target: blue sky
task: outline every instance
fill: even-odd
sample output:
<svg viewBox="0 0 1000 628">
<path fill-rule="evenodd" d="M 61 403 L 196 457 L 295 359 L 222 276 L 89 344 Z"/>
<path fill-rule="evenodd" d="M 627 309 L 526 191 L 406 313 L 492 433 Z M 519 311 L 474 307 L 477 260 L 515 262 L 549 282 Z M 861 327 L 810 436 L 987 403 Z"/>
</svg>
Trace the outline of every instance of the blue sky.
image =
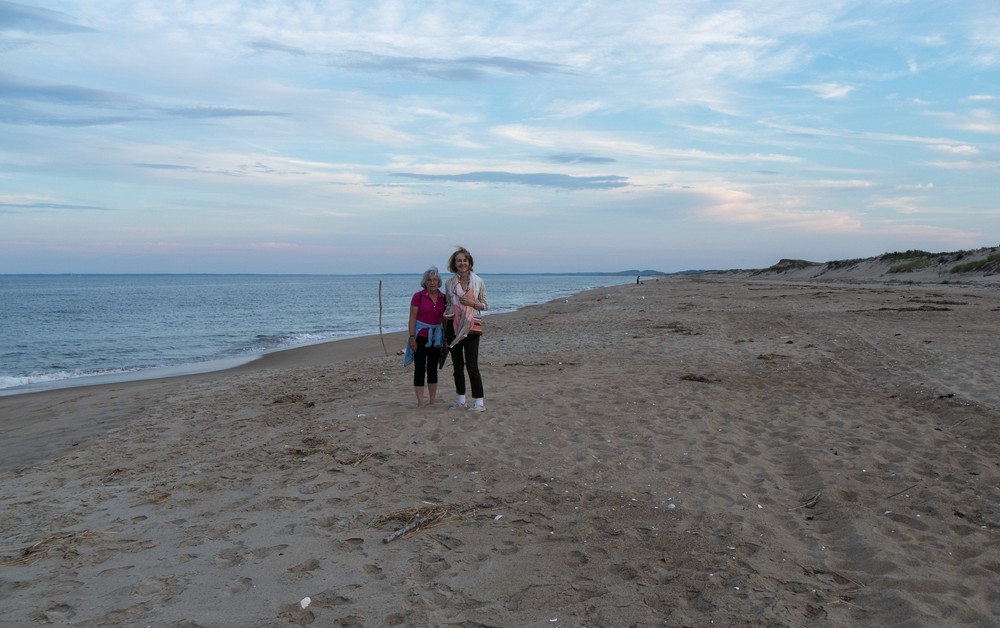
<svg viewBox="0 0 1000 628">
<path fill-rule="evenodd" d="M 828 261 L 912 249 L 947 251 L 1000 245 L 1000 2 L 898 0 L 474 1 L 0 0 L 0 272 L 154 272 L 355 273 L 420 272 L 431 263 L 442 266 L 456 243 L 473 250 L 479 272 L 511 272 L 765 267 L 784 257 Z"/>
</svg>

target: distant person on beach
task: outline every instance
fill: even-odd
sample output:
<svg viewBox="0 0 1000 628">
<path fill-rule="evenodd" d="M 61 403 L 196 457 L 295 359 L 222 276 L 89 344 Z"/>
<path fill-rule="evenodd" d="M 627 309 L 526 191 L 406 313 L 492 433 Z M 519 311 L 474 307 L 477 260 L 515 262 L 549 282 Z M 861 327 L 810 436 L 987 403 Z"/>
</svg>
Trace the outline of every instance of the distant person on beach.
<svg viewBox="0 0 1000 628">
<path fill-rule="evenodd" d="M 487 291 L 484 281 L 473 272 L 473 255 L 463 247 L 459 247 L 449 258 L 448 270 L 455 274 L 445 282 L 447 304 L 444 316 L 445 337 L 452 359 L 457 400 L 451 405 L 450 409 L 467 409 L 478 412 L 485 411 L 483 384 L 478 365 L 478 357 L 482 326 L 479 313 L 488 309 Z M 467 402 L 465 373 L 467 369 L 471 386 L 472 404 Z"/>
<path fill-rule="evenodd" d="M 414 294 L 411 299 L 408 327 L 409 338 L 403 365 L 414 364 L 414 385 L 418 408 L 424 407 L 424 384 L 426 379 L 429 396 L 429 405 L 435 405 L 438 379 L 438 362 L 443 346 L 443 317 L 446 305 L 446 300 L 440 291 L 441 279 L 437 268 L 432 266 L 423 273 L 420 284 L 422 289 Z"/>
</svg>

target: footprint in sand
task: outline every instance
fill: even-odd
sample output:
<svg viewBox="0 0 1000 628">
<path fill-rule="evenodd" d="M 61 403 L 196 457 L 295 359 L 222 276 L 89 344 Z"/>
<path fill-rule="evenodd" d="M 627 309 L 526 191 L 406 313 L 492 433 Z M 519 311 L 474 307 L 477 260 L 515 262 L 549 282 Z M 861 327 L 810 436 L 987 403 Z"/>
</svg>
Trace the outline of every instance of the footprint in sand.
<svg viewBox="0 0 1000 628">
<path fill-rule="evenodd" d="M 318 559 L 313 558 L 288 569 L 289 572 L 300 573 L 314 571 L 320 567 L 320 563 Z"/>
<path fill-rule="evenodd" d="M 520 549 L 520 546 L 515 543 L 511 541 L 506 540 L 502 542 L 501 546 L 494 548 L 494 551 L 499 554 L 505 556 L 517 553 Z"/>
<path fill-rule="evenodd" d="M 564 563 L 568 566 L 577 567 L 587 564 L 589 562 L 589 558 L 582 552 L 574 550 L 568 554 L 564 559 Z"/>
<path fill-rule="evenodd" d="M 222 568 L 230 568 L 241 564 L 242 560 L 242 556 L 240 552 L 234 549 L 226 549 L 215 556 L 214 561 L 215 565 Z"/>
<path fill-rule="evenodd" d="M 355 551 L 363 549 L 364 539 L 355 537 L 344 540 L 340 545 L 341 549 L 348 551 Z"/>
<path fill-rule="evenodd" d="M 253 588 L 253 582 L 251 578 L 245 577 L 240 577 L 232 582 L 226 587 L 225 592 L 226 595 L 235 595 L 245 593 Z"/>
<path fill-rule="evenodd" d="M 364 572 L 370 576 L 380 579 L 382 579 L 385 577 L 382 573 L 382 569 L 376 565 L 372 564 L 367 564 L 362 567 Z"/>
<path fill-rule="evenodd" d="M 52 623 L 59 624 L 66 623 L 77 614 L 74 608 L 65 604 L 55 604 L 41 613 L 41 617 L 47 621 Z"/>
</svg>

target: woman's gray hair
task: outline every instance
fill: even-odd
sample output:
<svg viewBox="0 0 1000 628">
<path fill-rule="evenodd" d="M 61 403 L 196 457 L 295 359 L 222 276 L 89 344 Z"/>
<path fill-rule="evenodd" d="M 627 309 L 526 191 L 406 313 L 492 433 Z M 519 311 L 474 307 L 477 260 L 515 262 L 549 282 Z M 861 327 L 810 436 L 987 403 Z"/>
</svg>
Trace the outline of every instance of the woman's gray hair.
<svg viewBox="0 0 1000 628">
<path fill-rule="evenodd" d="M 436 266 L 432 266 L 423 273 L 420 284 L 423 289 L 426 289 L 429 281 L 432 277 L 436 276 L 440 281 L 440 275 L 438 270 Z"/>
</svg>

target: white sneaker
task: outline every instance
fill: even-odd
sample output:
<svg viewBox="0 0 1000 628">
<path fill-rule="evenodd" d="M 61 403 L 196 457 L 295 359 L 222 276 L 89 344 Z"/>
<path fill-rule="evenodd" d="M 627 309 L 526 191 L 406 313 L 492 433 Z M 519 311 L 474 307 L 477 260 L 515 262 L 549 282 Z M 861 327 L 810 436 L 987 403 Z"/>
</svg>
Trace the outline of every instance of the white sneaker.
<svg viewBox="0 0 1000 628">
<path fill-rule="evenodd" d="M 484 412 L 486 409 L 484 404 L 475 404 L 469 408 L 470 411 L 477 412 Z"/>
<path fill-rule="evenodd" d="M 451 410 L 463 410 L 467 409 L 467 405 L 456 400 L 449 408 Z"/>
</svg>

